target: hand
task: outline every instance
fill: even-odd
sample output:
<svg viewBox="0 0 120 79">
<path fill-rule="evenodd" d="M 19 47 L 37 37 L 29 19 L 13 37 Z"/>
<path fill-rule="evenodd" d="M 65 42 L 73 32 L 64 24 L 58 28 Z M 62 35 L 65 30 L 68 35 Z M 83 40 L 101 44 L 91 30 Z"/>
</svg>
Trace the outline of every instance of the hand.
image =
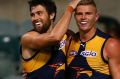
<svg viewBox="0 0 120 79">
<path fill-rule="evenodd" d="M 23 79 L 29 79 L 27 77 L 27 73 L 24 71 L 23 70 L 22 75 Z"/>
<path fill-rule="evenodd" d="M 73 9 L 75 9 L 78 4 L 81 0 L 71 0 L 71 1 L 68 6 L 72 6 Z"/>
</svg>

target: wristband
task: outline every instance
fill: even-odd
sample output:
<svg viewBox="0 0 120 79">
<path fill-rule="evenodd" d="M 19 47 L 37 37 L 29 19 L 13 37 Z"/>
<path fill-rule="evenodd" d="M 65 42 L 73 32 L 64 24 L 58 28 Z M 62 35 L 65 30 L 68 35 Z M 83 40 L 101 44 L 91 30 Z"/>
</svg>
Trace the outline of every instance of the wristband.
<svg viewBox="0 0 120 79">
<path fill-rule="evenodd" d="M 72 13 L 74 10 L 72 6 L 67 6 L 67 11 L 68 11 Z"/>
</svg>

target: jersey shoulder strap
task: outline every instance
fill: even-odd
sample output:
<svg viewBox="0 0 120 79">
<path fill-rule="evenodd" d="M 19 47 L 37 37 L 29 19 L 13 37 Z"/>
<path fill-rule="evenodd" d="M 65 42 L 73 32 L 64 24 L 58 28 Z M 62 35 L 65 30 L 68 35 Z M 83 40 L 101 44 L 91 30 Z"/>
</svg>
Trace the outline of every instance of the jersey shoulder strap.
<svg viewBox="0 0 120 79">
<path fill-rule="evenodd" d="M 71 41 L 71 40 L 73 37 L 75 33 L 71 30 L 68 30 L 66 33 L 67 36 L 65 48 L 66 52 L 68 52 L 68 49 L 70 45 Z"/>
</svg>

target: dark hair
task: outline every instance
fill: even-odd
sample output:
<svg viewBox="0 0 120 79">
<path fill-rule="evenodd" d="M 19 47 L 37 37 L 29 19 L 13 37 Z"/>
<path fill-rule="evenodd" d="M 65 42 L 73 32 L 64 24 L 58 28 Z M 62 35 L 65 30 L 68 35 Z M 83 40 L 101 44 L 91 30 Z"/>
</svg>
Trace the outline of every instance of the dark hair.
<svg viewBox="0 0 120 79">
<path fill-rule="evenodd" d="M 107 33 L 108 33 L 112 32 L 116 37 L 120 38 L 120 24 L 118 20 L 114 18 L 109 16 L 103 16 L 105 15 L 99 17 L 101 18 L 98 19 L 98 23 L 101 23 L 105 25 L 105 29 Z"/>
<path fill-rule="evenodd" d="M 30 12 L 31 10 L 31 8 L 34 6 L 41 5 L 45 7 L 49 15 L 53 13 L 55 13 L 55 17 L 53 18 L 53 22 L 55 20 L 56 16 L 56 11 L 57 13 L 56 8 L 57 10 L 55 3 L 51 0 L 30 0 L 28 1 L 30 8 Z"/>
</svg>

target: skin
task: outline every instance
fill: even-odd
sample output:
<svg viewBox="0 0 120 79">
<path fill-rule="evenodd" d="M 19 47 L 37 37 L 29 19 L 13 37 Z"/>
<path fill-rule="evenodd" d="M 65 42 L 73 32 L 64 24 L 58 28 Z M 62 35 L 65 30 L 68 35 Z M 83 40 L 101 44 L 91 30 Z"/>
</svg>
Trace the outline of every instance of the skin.
<svg viewBox="0 0 120 79">
<path fill-rule="evenodd" d="M 75 16 L 76 22 L 80 31 L 81 37 L 79 37 L 83 40 L 81 41 L 86 41 L 93 36 L 96 30 L 95 24 L 98 19 L 99 15 L 96 11 L 96 8 L 94 6 L 90 5 L 79 5 L 79 7 L 78 5 L 76 9 Z"/>
<path fill-rule="evenodd" d="M 53 18 L 55 17 L 55 13 L 48 14 L 48 13 L 45 7 L 41 5 L 35 5 L 37 6 L 33 6 L 30 13 L 31 15 L 31 20 L 33 24 L 35 31 L 28 32 L 21 37 L 22 53 L 23 58 L 26 59 L 27 59 L 33 56 L 35 54 L 32 52 L 35 52 L 39 50 L 45 51 L 47 50 L 43 48 L 47 48 L 48 50 L 46 51 L 48 51 L 50 46 L 55 44 L 59 42 L 60 42 L 60 41 L 66 32 L 68 28 L 70 21 L 70 20 L 72 16 L 72 12 L 66 9 L 63 15 L 54 27 L 53 29 Z M 75 9 L 77 5 L 80 0 L 73 0 L 67 5 L 70 6 L 74 9 Z M 27 72 L 23 69 L 23 73 L 24 73 L 23 75 L 24 79 L 28 79 L 25 77 L 27 77 L 25 73 Z"/>
<path fill-rule="evenodd" d="M 108 40 L 105 46 L 104 50 L 106 53 L 106 57 L 107 55 L 106 59 L 108 57 L 109 58 L 108 62 L 109 62 L 110 71 L 112 75 L 113 79 L 120 79 L 120 41 L 118 39 L 112 38 Z"/>
<path fill-rule="evenodd" d="M 78 5 L 75 12 L 75 16 L 76 22 L 79 28 L 80 34 L 80 39 L 84 42 L 85 42 L 92 38 L 94 35 L 96 31 L 96 21 L 98 20 L 99 16 L 99 14 L 96 9 L 93 5 Z M 110 38 L 106 43 L 103 51 L 104 58 L 109 62 L 109 66 L 111 74 L 113 78 L 114 79 L 120 79 L 120 41 L 114 38 Z"/>
<path fill-rule="evenodd" d="M 31 15 L 31 20 L 34 26 L 35 31 L 32 31 L 28 32 L 22 36 L 21 40 L 22 50 L 22 54 L 25 59 L 27 59 L 31 57 L 34 53 L 32 52 L 34 52 L 41 49 L 44 50 L 43 48 L 50 47 L 50 46 L 55 44 L 59 42 L 60 42 L 60 41 L 66 32 L 68 28 L 68 26 L 70 22 L 70 20 L 72 16 L 72 12 L 66 9 L 63 15 L 54 27 L 54 29 L 52 24 L 53 22 L 53 18 L 55 17 L 55 13 L 48 14 L 48 13 L 44 6 L 40 5 L 35 5 L 37 6 L 33 6 L 31 12 L 30 11 Z M 76 6 L 80 0 L 72 0 L 69 4 L 68 6 L 71 6 L 73 9 L 77 7 Z"/>
<path fill-rule="evenodd" d="M 48 27 L 52 24 L 51 23 L 52 18 L 53 20 L 54 14 L 48 15 L 48 13 L 44 7 L 40 5 L 32 7 L 31 16 L 31 20 L 33 24 L 33 25 L 37 32 L 38 30 L 39 33 L 43 33 L 45 32 L 50 28 Z M 37 25 L 37 23 L 38 23 L 38 24 Z"/>
</svg>

